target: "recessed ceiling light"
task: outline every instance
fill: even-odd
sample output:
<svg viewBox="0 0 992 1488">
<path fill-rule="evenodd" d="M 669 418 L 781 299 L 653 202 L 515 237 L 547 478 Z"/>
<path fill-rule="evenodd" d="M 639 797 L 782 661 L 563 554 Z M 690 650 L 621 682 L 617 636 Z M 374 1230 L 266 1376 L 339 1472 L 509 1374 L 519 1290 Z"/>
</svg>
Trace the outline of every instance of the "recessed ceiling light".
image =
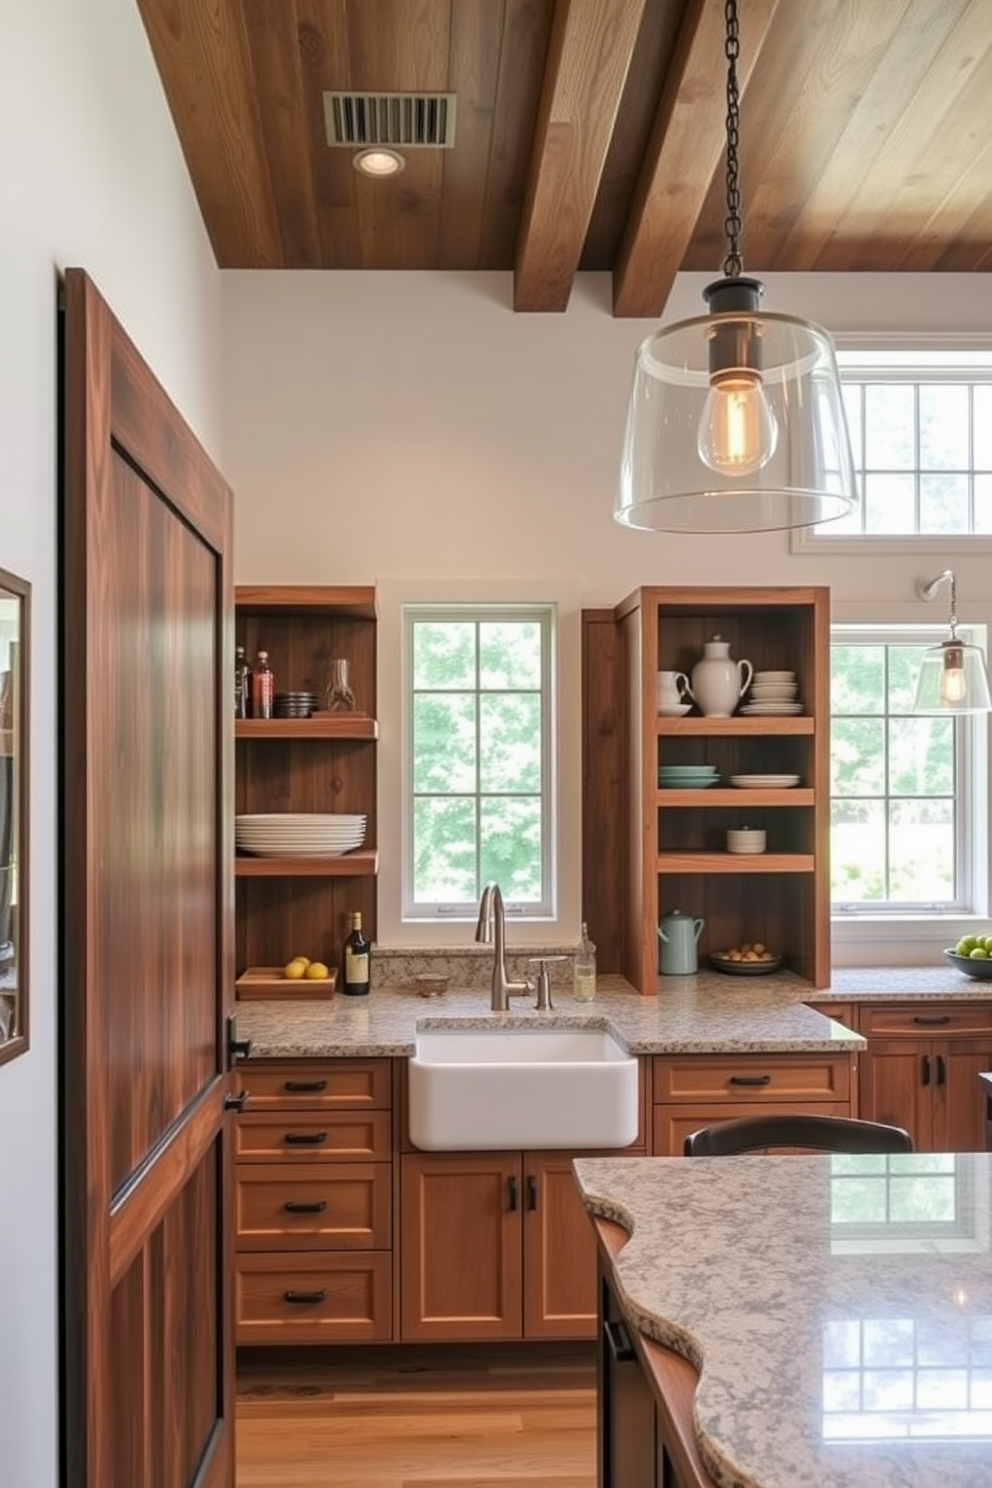
<svg viewBox="0 0 992 1488">
<path fill-rule="evenodd" d="M 406 162 L 404 156 L 396 150 L 380 148 L 366 149 L 358 152 L 353 158 L 353 165 L 360 172 L 373 177 L 385 177 L 397 174 L 404 169 Z"/>
</svg>

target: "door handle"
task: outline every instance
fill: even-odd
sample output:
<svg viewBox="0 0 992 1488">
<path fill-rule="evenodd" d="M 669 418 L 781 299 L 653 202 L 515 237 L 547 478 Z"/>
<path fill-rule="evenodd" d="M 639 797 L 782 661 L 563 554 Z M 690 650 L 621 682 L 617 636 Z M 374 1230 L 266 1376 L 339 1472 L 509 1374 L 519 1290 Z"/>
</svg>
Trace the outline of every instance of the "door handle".
<svg viewBox="0 0 992 1488">
<path fill-rule="evenodd" d="M 538 1185 L 536 1175 L 530 1174 L 526 1179 L 527 1207 L 528 1211 L 535 1212 L 538 1207 Z"/>
<path fill-rule="evenodd" d="M 284 1203 L 285 1211 L 292 1214 L 316 1214 L 323 1213 L 327 1207 L 327 1200 L 311 1201 L 299 1201 L 289 1200 Z"/>
<path fill-rule="evenodd" d="M 611 1356 L 614 1362 L 619 1363 L 629 1362 L 636 1358 L 634 1349 L 625 1325 L 621 1320 L 609 1321 L 604 1319 L 603 1330 Z"/>
<path fill-rule="evenodd" d="M 249 1090 L 243 1090 L 237 1093 L 228 1093 L 224 1099 L 224 1109 L 242 1112 L 250 1096 Z"/>
<path fill-rule="evenodd" d="M 238 1039 L 236 1032 L 236 1017 L 232 1014 L 227 1017 L 227 1042 L 229 1063 L 233 1063 L 238 1058 L 246 1058 L 250 1055 L 252 1044 L 250 1039 Z"/>
<path fill-rule="evenodd" d="M 283 1085 L 286 1091 L 292 1093 L 317 1093 L 325 1091 L 327 1087 L 327 1079 L 318 1079 L 316 1080 L 286 1080 Z"/>
<path fill-rule="evenodd" d="M 510 1176 L 507 1181 L 508 1205 L 510 1212 L 516 1212 L 518 1207 L 518 1184 L 516 1176 Z"/>
<path fill-rule="evenodd" d="M 915 1024 L 926 1026 L 942 1026 L 948 1024 L 951 1020 L 950 1015 L 915 1015 L 913 1020 Z"/>
<path fill-rule="evenodd" d="M 922 1057 L 922 1085 L 929 1086 L 931 1079 L 931 1064 L 929 1055 L 924 1054 Z"/>
<path fill-rule="evenodd" d="M 292 1289 L 284 1291 L 284 1299 L 287 1303 L 301 1305 L 316 1305 L 326 1300 L 327 1294 L 326 1289 L 321 1288 L 310 1291 L 300 1291 Z"/>
<path fill-rule="evenodd" d="M 760 1075 L 731 1075 L 729 1083 L 732 1085 L 752 1087 L 762 1087 L 770 1084 L 772 1078 L 770 1074 L 762 1074 Z"/>
<path fill-rule="evenodd" d="M 936 1059 L 937 1072 L 936 1085 L 941 1086 L 946 1085 L 946 1069 L 944 1057 L 937 1054 Z"/>
<path fill-rule="evenodd" d="M 327 1131 L 309 1132 L 286 1131 L 284 1138 L 286 1144 L 302 1146 L 307 1145 L 321 1145 L 327 1141 Z"/>
</svg>

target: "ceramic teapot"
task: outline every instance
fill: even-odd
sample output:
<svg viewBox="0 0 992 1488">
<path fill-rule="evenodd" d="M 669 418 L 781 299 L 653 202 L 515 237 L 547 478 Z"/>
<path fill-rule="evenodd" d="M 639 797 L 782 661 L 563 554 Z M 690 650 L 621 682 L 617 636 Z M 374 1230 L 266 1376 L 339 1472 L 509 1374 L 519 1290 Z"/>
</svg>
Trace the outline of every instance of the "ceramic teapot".
<svg viewBox="0 0 992 1488">
<path fill-rule="evenodd" d="M 666 975 L 692 975 L 698 970 L 697 943 L 705 923 L 703 919 L 685 915 L 676 909 L 662 917 L 657 929 L 660 944 L 660 972 Z"/>
<path fill-rule="evenodd" d="M 691 693 L 703 715 L 714 717 L 730 717 L 752 681 L 753 669 L 751 662 L 745 658 L 735 662 L 729 655 L 729 644 L 717 634 L 703 646 L 704 655 L 691 670 Z"/>
</svg>

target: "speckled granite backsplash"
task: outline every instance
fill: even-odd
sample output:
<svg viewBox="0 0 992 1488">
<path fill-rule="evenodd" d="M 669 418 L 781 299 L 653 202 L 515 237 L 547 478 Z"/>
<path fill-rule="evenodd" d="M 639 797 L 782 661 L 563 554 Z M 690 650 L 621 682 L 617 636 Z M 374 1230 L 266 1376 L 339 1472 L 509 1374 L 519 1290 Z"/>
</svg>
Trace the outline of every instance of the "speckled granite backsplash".
<svg viewBox="0 0 992 1488">
<path fill-rule="evenodd" d="M 457 949 L 448 948 L 390 949 L 374 946 L 372 967 L 373 987 L 399 989 L 411 987 L 417 976 L 430 974 L 447 976 L 451 985 L 470 991 L 487 989 L 492 981 L 493 946 L 474 945 Z M 506 950 L 507 975 L 516 981 L 536 977 L 536 958 L 546 957 L 552 987 L 563 988 L 572 986 L 575 945 Z"/>
</svg>

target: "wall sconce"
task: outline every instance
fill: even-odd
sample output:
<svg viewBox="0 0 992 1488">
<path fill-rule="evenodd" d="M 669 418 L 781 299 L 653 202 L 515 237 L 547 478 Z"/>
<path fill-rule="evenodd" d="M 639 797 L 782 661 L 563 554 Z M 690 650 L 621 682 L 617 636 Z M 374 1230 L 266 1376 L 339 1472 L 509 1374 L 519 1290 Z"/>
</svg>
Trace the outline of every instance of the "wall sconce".
<svg viewBox="0 0 992 1488">
<path fill-rule="evenodd" d="M 918 596 L 927 601 L 933 600 L 942 584 L 950 582 L 949 638 L 926 650 L 920 667 L 913 712 L 920 714 L 965 714 L 992 711 L 992 706 L 983 653 L 980 648 L 965 643 L 957 637 L 956 579 L 953 571 L 949 569 L 929 580 L 917 580 Z"/>
</svg>

